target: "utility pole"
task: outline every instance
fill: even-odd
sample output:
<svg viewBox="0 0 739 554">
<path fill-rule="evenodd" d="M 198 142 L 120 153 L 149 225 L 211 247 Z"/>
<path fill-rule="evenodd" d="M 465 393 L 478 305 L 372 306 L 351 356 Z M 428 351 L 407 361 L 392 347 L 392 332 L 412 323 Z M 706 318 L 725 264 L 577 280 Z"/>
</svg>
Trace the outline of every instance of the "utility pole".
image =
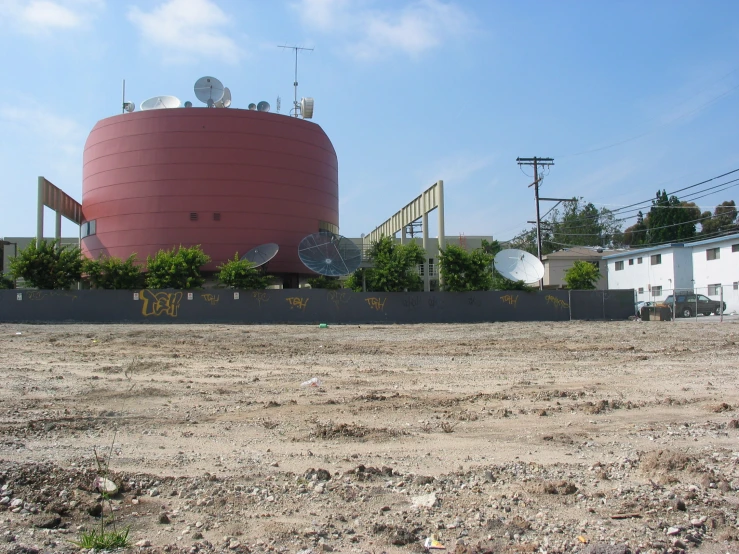
<svg viewBox="0 0 739 554">
<path fill-rule="evenodd" d="M 549 167 L 555 164 L 553 158 L 541 158 L 537 157 L 527 158 L 519 158 L 516 159 L 519 166 L 525 165 L 529 166 L 533 166 L 534 180 L 528 187 L 534 187 L 536 208 L 536 229 L 537 255 L 540 262 L 542 258 L 541 219 L 540 212 L 540 200 L 546 201 L 565 202 L 571 199 L 545 198 L 540 198 L 539 193 L 539 185 L 541 180 L 538 173 L 538 166 Z M 543 280 L 539 280 L 539 289 L 543 290 Z"/>
</svg>

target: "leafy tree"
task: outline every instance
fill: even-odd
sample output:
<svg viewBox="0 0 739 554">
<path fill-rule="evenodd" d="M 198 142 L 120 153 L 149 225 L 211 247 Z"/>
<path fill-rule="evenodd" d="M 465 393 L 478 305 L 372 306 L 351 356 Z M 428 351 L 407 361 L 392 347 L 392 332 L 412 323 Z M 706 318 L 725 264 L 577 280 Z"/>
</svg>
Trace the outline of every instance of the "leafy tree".
<svg viewBox="0 0 739 554">
<path fill-rule="evenodd" d="M 524 250 L 536 256 L 537 254 L 536 229 L 534 228 L 523 231 L 511 239 L 508 244 L 508 248 Z M 551 252 L 551 250 L 547 251 L 547 249 L 552 249 L 548 239 L 551 238 L 547 230 L 542 229 L 542 253 L 543 255 Z"/>
<path fill-rule="evenodd" d="M 591 290 L 596 288 L 596 282 L 600 279 L 601 275 L 597 267 L 590 262 L 579 260 L 574 263 L 565 273 L 564 279 L 569 289 L 578 290 Z"/>
<path fill-rule="evenodd" d="M 218 267 L 219 271 L 217 277 L 220 282 L 227 286 L 244 290 L 259 290 L 267 288 L 270 284 L 272 277 L 263 275 L 254 265 L 253 263 L 247 260 L 240 260 L 237 252 L 234 259 L 226 262 Z"/>
<path fill-rule="evenodd" d="M 653 244 L 666 243 L 685 240 L 695 237 L 696 231 L 695 213 L 691 214 L 689 209 L 685 209 L 686 204 L 682 202 L 674 195 L 668 198 L 667 193 L 663 190 L 657 192 L 656 197 L 652 202 L 652 206 L 647 221 L 647 238 L 646 243 Z"/>
<path fill-rule="evenodd" d="M 13 289 L 15 288 L 15 284 L 13 280 L 5 275 L 4 274 L 0 274 L 0 290 L 5 289 Z"/>
<path fill-rule="evenodd" d="M 481 248 L 468 252 L 457 245 L 448 245 L 446 249 L 440 250 L 439 257 L 440 272 L 444 283 L 444 290 L 457 292 L 466 291 L 491 290 L 493 284 L 493 269 L 492 265 L 494 256 L 486 252 Z"/>
<path fill-rule="evenodd" d="M 616 220 L 612 211 L 605 208 L 598 209 L 591 203 L 584 203 L 583 198 L 574 198 L 564 205 L 562 213 L 555 209 L 551 224 L 552 245 L 547 245 L 547 253 L 560 249 L 562 245 L 573 246 L 590 246 L 611 247 L 621 245 L 623 238 L 620 225 Z"/>
<path fill-rule="evenodd" d="M 68 289 L 76 282 L 80 280 L 82 268 L 81 252 L 79 247 L 70 245 L 61 245 L 59 240 L 47 241 L 43 240 L 33 240 L 28 247 L 19 252 L 18 256 L 11 259 L 10 264 L 10 271 L 15 279 L 22 278 L 27 283 L 34 287 L 41 289 Z"/>
<path fill-rule="evenodd" d="M 87 275 L 93 288 L 104 289 L 129 290 L 139 288 L 144 284 L 144 276 L 136 262 L 136 254 L 133 254 L 124 261 L 116 257 L 101 256 L 96 260 L 88 259 L 83 261 L 82 271 Z"/>
<path fill-rule="evenodd" d="M 625 230 L 623 234 L 623 243 L 627 246 L 637 246 L 641 244 L 645 244 L 647 241 L 647 233 L 648 227 L 643 213 L 640 210 L 637 215 L 637 222 Z"/>
<path fill-rule="evenodd" d="M 718 233 L 729 233 L 739 231 L 739 225 L 737 225 L 737 210 L 735 201 L 725 201 L 715 208 L 714 213 L 704 212 L 701 216 L 703 220 L 701 224 L 701 235 L 712 235 Z"/>
<path fill-rule="evenodd" d="M 423 291 L 423 280 L 416 270 L 417 266 L 425 261 L 426 255 L 423 249 L 416 243 L 412 242 L 402 245 L 395 242 L 389 237 L 383 237 L 373 243 L 368 253 L 369 258 L 373 263 L 373 268 L 362 268 L 356 271 L 347 281 L 347 286 L 356 291 L 361 291 L 364 277 L 368 291 L 379 292 Z"/>
<path fill-rule="evenodd" d="M 492 255 L 494 257 L 502 248 L 501 244 L 497 240 L 487 241 L 484 237 L 481 241 L 481 246 L 480 248 L 484 253 Z"/>
<path fill-rule="evenodd" d="M 342 288 L 342 284 L 339 279 L 322 275 L 321 275 L 307 279 L 308 283 L 312 289 L 319 289 L 336 290 Z"/>
<path fill-rule="evenodd" d="M 161 250 L 154 256 L 147 256 L 146 287 L 156 289 L 174 288 L 179 289 L 189 289 L 202 287 L 205 280 L 200 271 L 200 267 L 210 261 L 210 257 L 204 253 L 199 245 L 187 248 L 181 246 L 170 250 Z"/>
</svg>

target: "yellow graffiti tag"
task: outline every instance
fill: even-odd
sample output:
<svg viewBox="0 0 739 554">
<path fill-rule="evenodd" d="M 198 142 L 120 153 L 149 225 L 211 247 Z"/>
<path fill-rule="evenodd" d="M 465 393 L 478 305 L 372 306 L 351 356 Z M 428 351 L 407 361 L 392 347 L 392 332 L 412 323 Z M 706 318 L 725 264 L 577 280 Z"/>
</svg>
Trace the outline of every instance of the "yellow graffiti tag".
<svg viewBox="0 0 739 554">
<path fill-rule="evenodd" d="M 547 303 L 552 305 L 557 308 L 561 309 L 565 309 L 569 308 L 568 303 L 556 297 L 551 295 L 546 295 L 545 299 Z"/>
<path fill-rule="evenodd" d="M 266 292 L 260 291 L 253 291 L 252 295 L 257 301 L 260 308 L 263 301 L 266 302 L 270 299 L 269 298 Z"/>
<path fill-rule="evenodd" d="M 143 302 L 142 311 L 142 315 L 146 317 L 153 316 L 167 315 L 171 317 L 177 317 L 183 294 L 180 292 L 171 293 L 167 292 L 156 292 L 146 289 L 140 291 L 140 297 Z"/>
<path fill-rule="evenodd" d="M 219 296 L 208 293 L 206 294 L 201 294 L 201 297 L 207 302 L 214 306 L 219 302 Z"/>
<path fill-rule="evenodd" d="M 30 291 L 26 293 L 26 298 L 29 300 L 41 300 L 47 297 L 65 297 L 70 298 L 76 301 L 77 295 L 71 292 L 63 291 Z"/>
<path fill-rule="evenodd" d="M 295 297 L 290 297 L 285 299 L 290 305 L 291 310 L 295 308 L 301 310 L 305 310 L 308 304 L 309 298 Z"/>
<path fill-rule="evenodd" d="M 369 307 L 377 311 L 383 311 L 387 298 L 381 299 L 377 297 L 371 297 L 365 299 Z"/>
<path fill-rule="evenodd" d="M 502 296 L 500 299 L 501 301 L 510 305 L 514 307 L 515 308 L 517 304 L 518 296 L 518 295 L 513 296 L 515 295 L 507 294 L 509 295 Z"/>
</svg>

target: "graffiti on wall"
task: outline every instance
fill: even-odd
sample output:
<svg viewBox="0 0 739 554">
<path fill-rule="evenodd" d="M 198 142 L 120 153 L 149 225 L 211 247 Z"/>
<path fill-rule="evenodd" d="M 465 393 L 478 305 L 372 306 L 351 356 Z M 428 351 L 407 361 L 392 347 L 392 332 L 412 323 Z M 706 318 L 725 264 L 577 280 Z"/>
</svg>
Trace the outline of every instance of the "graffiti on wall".
<svg viewBox="0 0 739 554">
<path fill-rule="evenodd" d="M 342 304 L 348 304 L 349 300 L 349 292 L 345 291 L 332 290 L 327 293 L 327 298 L 329 302 L 333 303 L 338 310 Z"/>
<path fill-rule="evenodd" d="M 417 295 L 411 296 L 404 296 L 402 302 L 403 307 L 408 308 L 406 309 L 413 310 L 418 308 L 421 303 L 421 296 Z"/>
<path fill-rule="evenodd" d="M 258 304 L 260 308 L 262 303 L 262 302 L 266 302 L 269 301 L 269 297 L 267 293 L 263 291 L 253 291 L 252 294 L 253 298 L 256 299 L 256 300 Z"/>
<path fill-rule="evenodd" d="M 148 289 L 140 290 L 140 298 L 143 302 L 141 314 L 145 317 L 153 316 L 157 317 L 164 315 L 175 318 L 177 317 L 183 295 L 183 292 L 155 292 Z"/>
<path fill-rule="evenodd" d="M 206 302 L 213 306 L 217 305 L 219 301 L 219 295 L 215 295 L 210 293 L 205 293 L 207 294 L 201 294 L 201 296 L 204 300 Z"/>
<path fill-rule="evenodd" d="M 568 309 L 569 307 L 568 303 L 556 297 L 548 294 L 545 298 L 546 303 L 555 307 L 559 309 Z"/>
<path fill-rule="evenodd" d="M 30 291 L 26 293 L 26 300 L 41 300 L 48 297 L 60 297 L 69 298 L 73 301 L 77 299 L 77 295 L 70 291 L 39 290 L 34 291 Z"/>
<path fill-rule="evenodd" d="M 290 310 L 296 309 L 304 311 L 308 304 L 309 298 L 299 297 L 289 297 L 284 300 L 290 305 Z"/>
<path fill-rule="evenodd" d="M 517 295 L 508 294 L 501 297 L 500 296 L 500 300 L 504 303 L 508 304 L 515 308 L 516 308 L 517 303 L 519 295 Z"/>
<path fill-rule="evenodd" d="M 365 301 L 368 305 L 370 309 L 377 311 L 384 311 L 384 307 L 387 299 L 387 297 L 383 298 L 375 297 L 370 297 L 365 299 Z"/>
</svg>

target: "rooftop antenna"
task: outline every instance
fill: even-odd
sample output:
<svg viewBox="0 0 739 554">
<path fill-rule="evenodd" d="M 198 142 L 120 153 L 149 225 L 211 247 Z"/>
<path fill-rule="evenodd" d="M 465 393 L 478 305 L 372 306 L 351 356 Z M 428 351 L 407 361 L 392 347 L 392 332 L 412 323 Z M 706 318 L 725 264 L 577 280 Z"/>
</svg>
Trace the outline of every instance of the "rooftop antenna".
<svg viewBox="0 0 739 554">
<path fill-rule="evenodd" d="M 300 106 L 297 99 L 298 77 L 297 79 L 298 71 L 298 55 L 299 51 L 303 50 L 308 51 L 313 51 L 313 48 L 309 48 L 294 46 L 281 45 L 277 47 L 285 49 L 293 49 L 295 52 L 295 68 L 294 91 L 294 104 L 290 114 L 294 117 L 300 117 Z"/>
<path fill-rule="evenodd" d="M 281 99 L 279 95 L 277 96 L 276 105 L 276 112 L 279 113 L 280 113 L 281 105 Z"/>
</svg>

